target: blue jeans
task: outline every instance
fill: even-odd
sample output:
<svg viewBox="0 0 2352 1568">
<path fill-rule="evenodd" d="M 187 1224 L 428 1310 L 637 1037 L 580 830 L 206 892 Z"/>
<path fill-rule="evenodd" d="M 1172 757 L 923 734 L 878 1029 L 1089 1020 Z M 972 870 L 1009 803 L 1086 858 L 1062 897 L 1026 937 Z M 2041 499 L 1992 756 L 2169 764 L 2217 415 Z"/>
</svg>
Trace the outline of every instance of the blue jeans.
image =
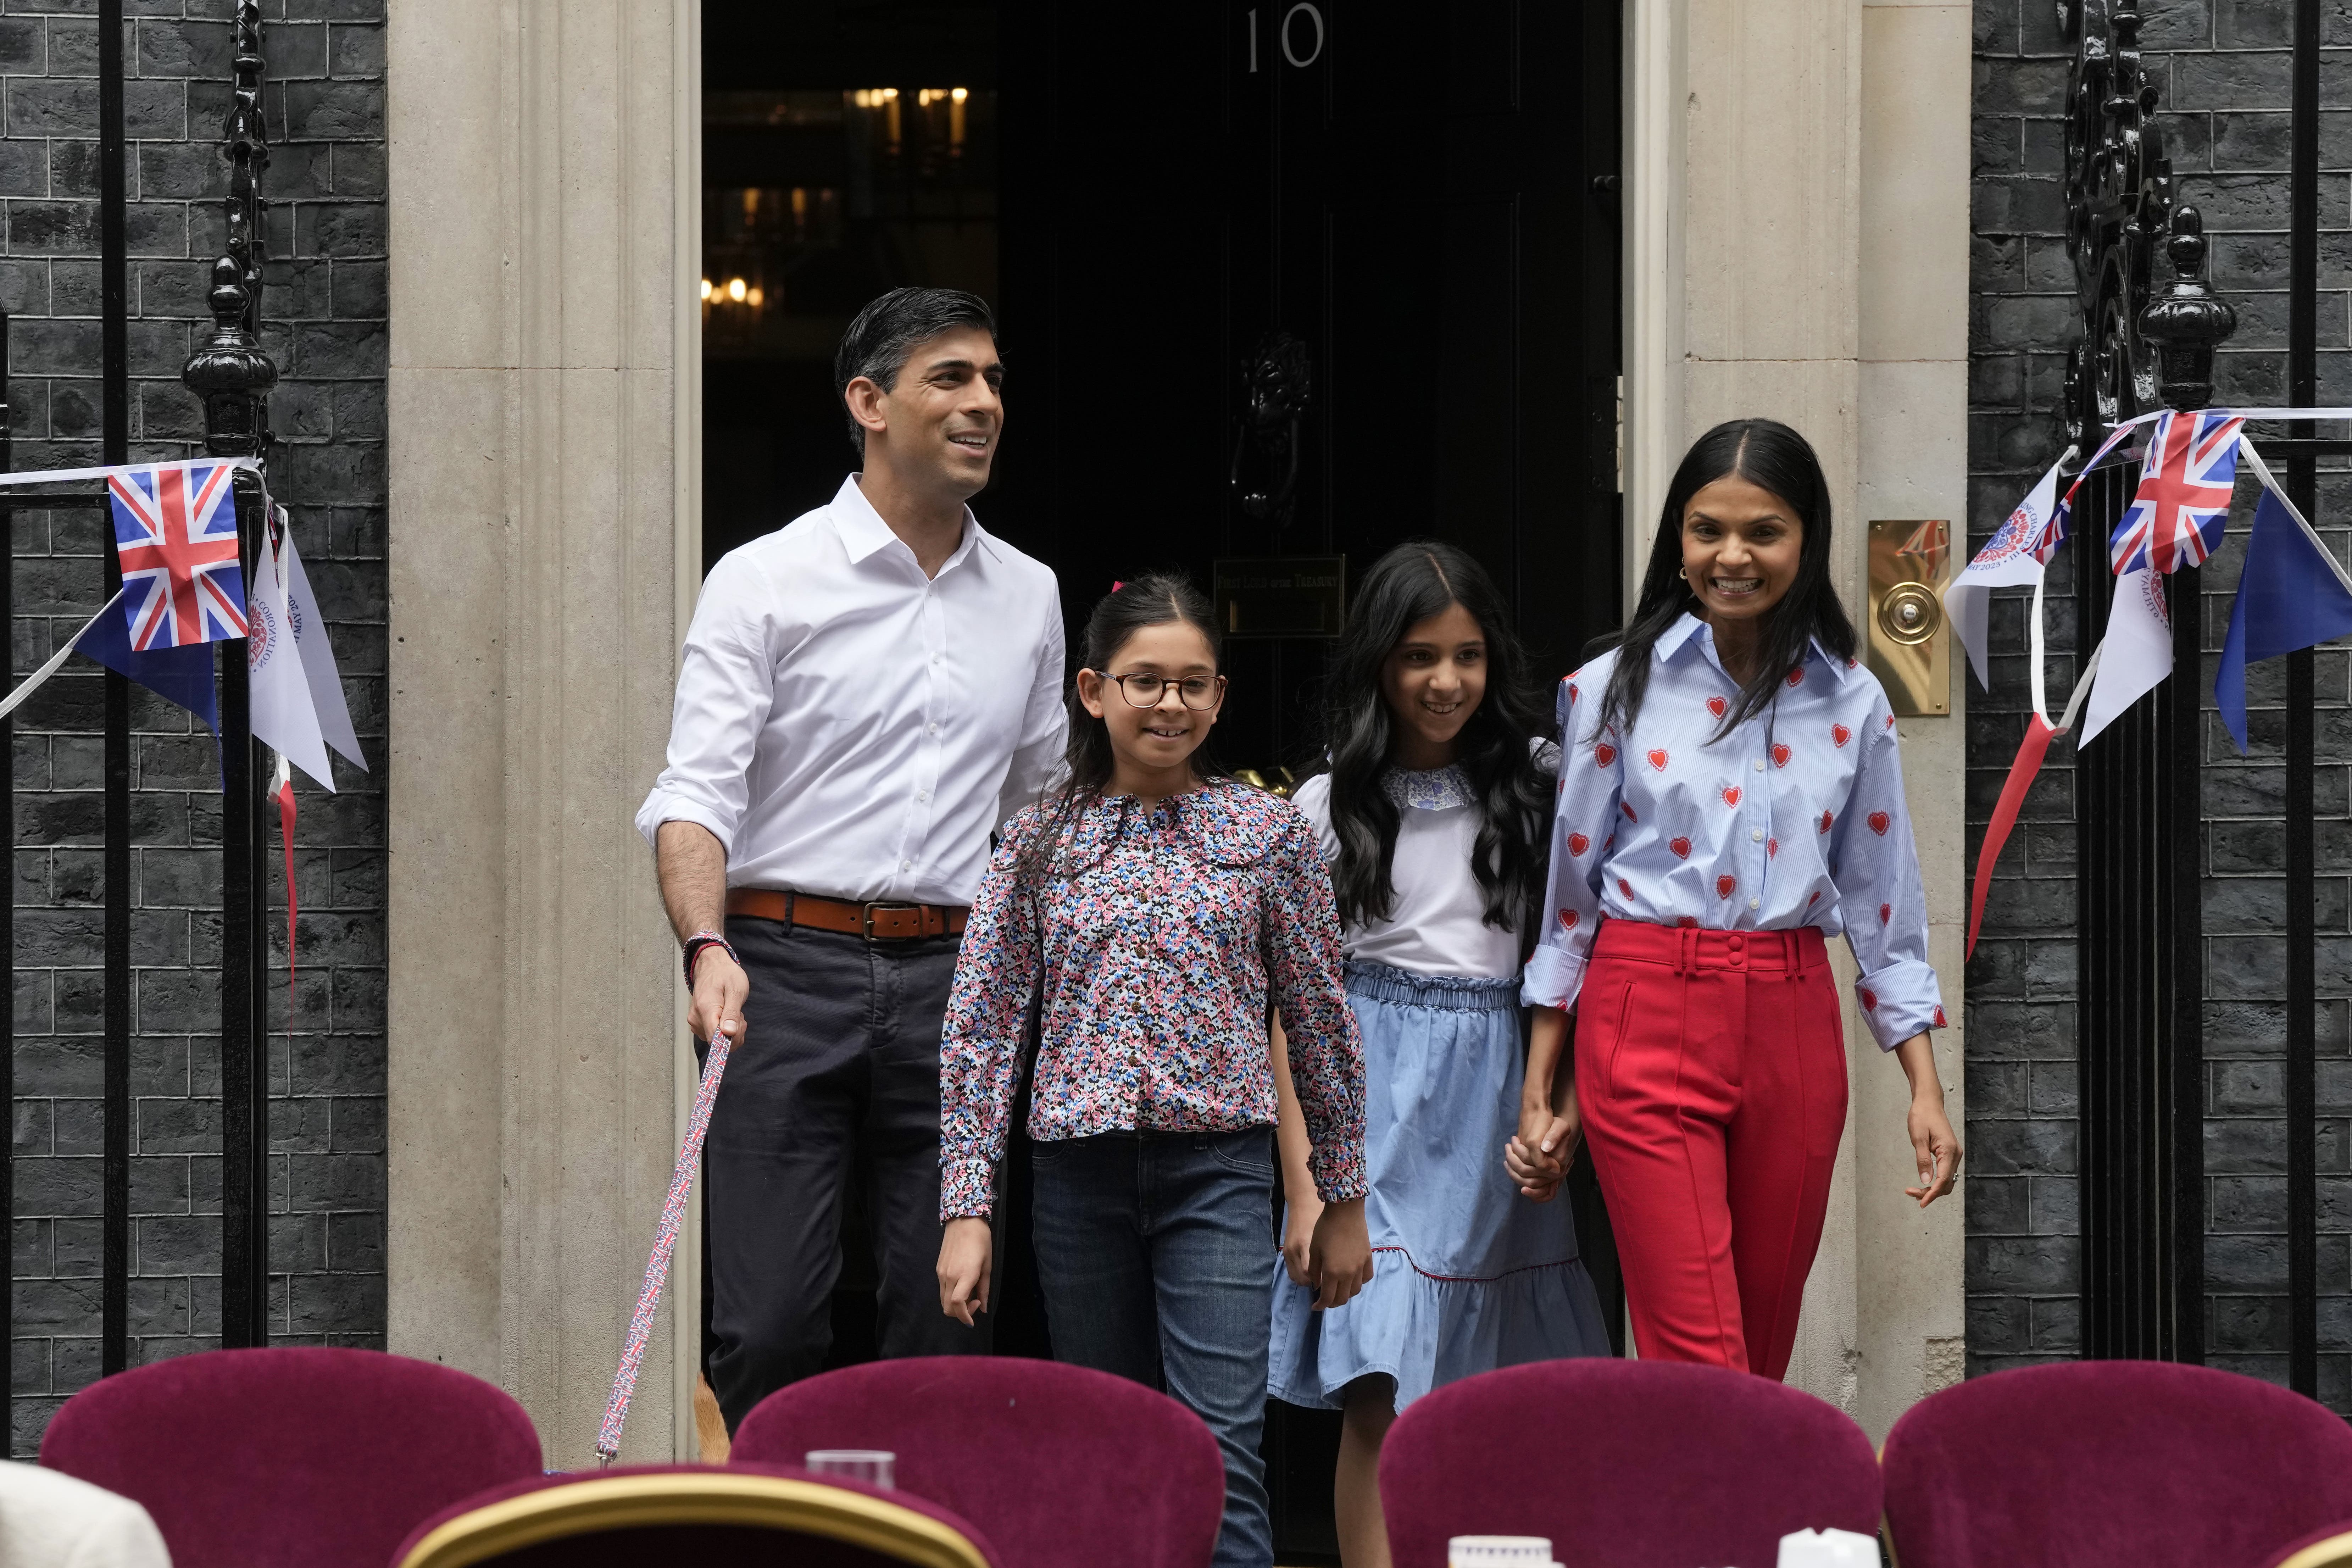
<svg viewBox="0 0 2352 1568">
<path fill-rule="evenodd" d="M 1202 1417 L 1221 1447 L 1226 1479 L 1224 1515 L 1214 1561 L 1216 1568 L 1269 1568 L 1274 1557 L 1260 1445 L 1266 1397 L 1272 1283 L 1274 1151 L 1271 1128 L 1233 1132 L 1125 1132 L 1034 1144 L 1034 1239 L 1050 1338 L 1056 1360 L 1108 1372 L 1169 1393 Z"/>
</svg>

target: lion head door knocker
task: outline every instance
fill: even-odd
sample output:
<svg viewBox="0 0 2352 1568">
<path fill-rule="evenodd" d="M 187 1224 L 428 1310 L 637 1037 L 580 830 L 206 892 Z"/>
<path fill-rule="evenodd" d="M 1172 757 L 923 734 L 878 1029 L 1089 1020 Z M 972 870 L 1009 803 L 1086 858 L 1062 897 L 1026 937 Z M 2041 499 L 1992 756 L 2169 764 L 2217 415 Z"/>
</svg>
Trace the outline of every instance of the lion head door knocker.
<svg viewBox="0 0 2352 1568">
<path fill-rule="evenodd" d="M 1292 520 L 1301 458 L 1302 421 L 1313 400 L 1312 360 L 1306 344 L 1286 331 L 1276 331 L 1265 337 L 1244 367 L 1244 395 L 1229 480 L 1232 492 L 1243 514 L 1280 532 Z"/>
</svg>

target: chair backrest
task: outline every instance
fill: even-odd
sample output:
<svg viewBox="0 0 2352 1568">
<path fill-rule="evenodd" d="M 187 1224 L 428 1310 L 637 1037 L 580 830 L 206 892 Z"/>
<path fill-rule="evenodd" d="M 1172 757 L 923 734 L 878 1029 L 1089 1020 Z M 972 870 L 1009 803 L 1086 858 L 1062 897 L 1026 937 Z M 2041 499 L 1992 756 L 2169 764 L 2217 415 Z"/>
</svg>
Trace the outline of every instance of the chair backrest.
<svg viewBox="0 0 2352 1568">
<path fill-rule="evenodd" d="M 644 1568 L 650 1563 L 692 1563 L 697 1568 L 772 1568 L 781 1562 L 809 1568 L 999 1568 L 996 1557 L 974 1526 L 923 1500 L 816 1476 L 790 1466 L 625 1466 L 599 1472 L 532 1478 L 471 1497 L 420 1525 L 390 1560 L 395 1568 Z"/>
<path fill-rule="evenodd" d="M 1531 1363 L 1464 1379 L 1417 1400 L 1398 1418 L 1384 1443 L 1378 1479 L 1395 1568 L 1444 1568 L 1448 1538 L 1467 1533 L 1548 1536 L 1566 1568 L 1656 1568 L 1662 1564 L 1773 1564 L 1780 1537 L 1801 1529 L 1836 1528 L 1874 1535 L 1881 1513 L 1879 1474 L 1866 1435 L 1842 1412 L 1811 1395 L 1753 1374 L 1682 1363 L 1587 1358 Z"/>
<path fill-rule="evenodd" d="M 878 1448 L 895 1452 L 898 1488 L 942 1505 L 979 1525 L 1013 1568 L 1097 1568 L 1110 1557 L 1138 1568 L 1202 1568 L 1214 1550 L 1223 1500 L 1223 1469 L 1215 1440 L 1195 1415 L 1171 1398 L 1129 1381 L 1084 1368 L 1013 1357 L 938 1357 L 887 1361 L 841 1369 L 787 1386 L 762 1401 L 742 1420 L 730 1452 L 733 1459 L 797 1464 L 816 1448 Z"/>
<path fill-rule="evenodd" d="M 2315 1402 L 2251 1377 L 2178 1363 L 2106 1361 L 2048 1365 L 1992 1373 L 1936 1394 L 1910 1409 L 1890 1432 L 1884 1452 L 1887 1527 L 1903 1568 L 1980 1568 L 2036 1561 L 2094 1568 L 2154 1563 L 2253 1563 L 2318 1527 L 2352 1517 L 2352 1427 Z"/>
<path fill-rule="evenodd" d="M 210 1352 L 170 1359 L 109 1377 L 73 1395 L 52 1420 L 40 1449 L 43 1464 L 134 1500 L 152 1514 L 178 1568 L 250 1568 L 261 1564 L 300 1563 L 309 1568 L 379 1568 L 420 1520 L 482 1489 L 541 1471 L 541 1447 L 535 1429 L 520 1405 L 493 1384 L 436 1363 L 362 1350 L 290 1347 Z"/>
</svg>

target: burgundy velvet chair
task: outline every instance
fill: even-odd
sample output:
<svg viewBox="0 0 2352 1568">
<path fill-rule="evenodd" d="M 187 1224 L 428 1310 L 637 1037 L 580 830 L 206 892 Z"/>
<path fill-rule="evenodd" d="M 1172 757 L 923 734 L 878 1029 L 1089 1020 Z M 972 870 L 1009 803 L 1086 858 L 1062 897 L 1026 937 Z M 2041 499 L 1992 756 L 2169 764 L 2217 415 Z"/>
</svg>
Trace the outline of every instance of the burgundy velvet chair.
<svg viewBox="0 0 2352 1568">
<path fill-rule="evenodd" d="M 1886 1527 L 1902 1568 L 2010 1568 L 2027 1563 L 2065 1563 L 2070 1568 L 2140 1568 L 2146 1564 L 2262 1564 L 2319 1527 L 2352 1517 L 2352 1427 L 2315 1402 L 2259 1380 L 2210 1369 L 2161 1363 L 2104 1360 L 1995 1373 L 1938 1394 L 1912 1407 L 1895 1426 L 1884 1447 Z"/>
<path fill-rule="evenodd" d="M 1811 1395 L 1756 1375 L 1691 1364 L 1591 1358 L 1531 1363 L 1463 1379 L 1413 1402 L 1394 1423 L 1382 1449 L 1378 1480 L 1396 1568 L 1444 1568 L 1448 1538 L 1466 1533 L 1548 1536 L 1565 1568 L 1658 1568 L 1664 1564 L 1773 1564 L 1782 1535 L 1811 1527 L 1876 1533 L 1882 1501 L 1878 1468 L 1865 1434 L 1842 1412 Z"/>
<path fill-rule="evenodd" d="M 288 1347 L 211 1352 L 165 1360 L 103 1379 L 68 1399 L 48 1426 L 40 1452 L 43 1464 L 137 1500 L 153 1516 L 177 1568 L 383 1568 L 395 1546 L 426 1516 L 486 1488 L 541 1472 L 541 1447 L 534 1427 L 520 1405 L 493 1384 L 436 1363 L 362 1350 Z"/>
<path fill-rule="evenodd" d="M 793 1466 L 629 1466 L 517 1481 L 465 1500 L 418 1526 L 390 1561 L 396 1568 L 648 1568 L 649 1564 L 692 1564 L 696 1568 L 772 1568 L 780 1563 L 804 1568 L 1000 1568 L 995 1554 L 973 1525 L 921 1499 L 811 1474 Z"/>
<path fill-rule="evenodd" d="M 949 1508 L 983 1529 L 1010 1568 L 1098 1568 L 1111 1560 L 1138 1568 L 1202 1568 L 1213 1551 L 1222 1512 L 1224 1481 L 1219 1450 L 1206 1426 L 1180 1403 L 1138 1384 L 1084 1368 L 1013 1357 L 942 1357 L 895 1360 L 840 1369 L 783 1388 L 762 1401 L 745 1417 L 734 1439 L 731 1459 L 797 1464 L 816 1448 L 877 1448 L 895 1452 L 898 1488 Z"/>
</svg>

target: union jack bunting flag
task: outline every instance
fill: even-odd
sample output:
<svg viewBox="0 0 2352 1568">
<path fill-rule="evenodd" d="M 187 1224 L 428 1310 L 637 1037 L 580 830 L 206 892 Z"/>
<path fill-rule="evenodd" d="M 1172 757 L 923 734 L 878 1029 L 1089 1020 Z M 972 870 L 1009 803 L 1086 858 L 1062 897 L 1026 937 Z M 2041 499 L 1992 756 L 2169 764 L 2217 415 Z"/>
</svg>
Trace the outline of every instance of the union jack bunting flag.
<svg viewBox="0 0 2352 1568">
<path fill-rule="evenodd" d="M 2226 522 L 2236 472 L 2237 447 L 2243 416 L 2201 411 L 2195 414 L 2166 413 L 2154 421 L 2139 488 L 2111 538 L 2111 560 L 2118 575 L 2149 563 L 2161 574 L 2203 562 L 2220 543 Z"/>
<path fill-rule="evenodd" d="M 131 643 L 139 650 L 186 646 L 248 635 L 232 484 L 233 464 L 133 467 L 109 474 L 109 487 Z"/>
</svg>

